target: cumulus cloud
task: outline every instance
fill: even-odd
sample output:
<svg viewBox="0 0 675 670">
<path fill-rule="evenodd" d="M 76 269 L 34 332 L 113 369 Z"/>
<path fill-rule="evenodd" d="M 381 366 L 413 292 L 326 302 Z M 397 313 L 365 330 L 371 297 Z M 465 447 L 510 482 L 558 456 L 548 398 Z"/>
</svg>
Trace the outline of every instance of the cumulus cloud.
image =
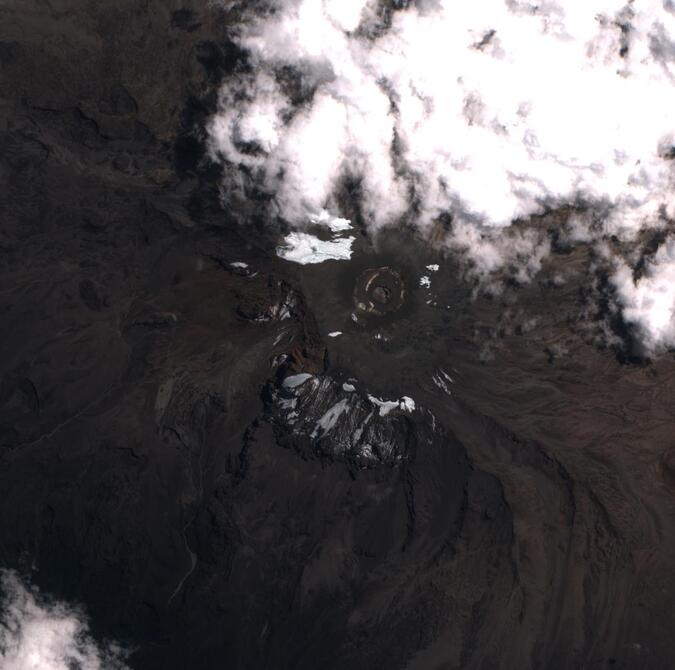
<svg viewBox="0 0 675 670">
<path fill-rule="evenodd" d="M 90 670 L 129 670 L 123 661 L 125 654 L 116 644 L 98 645 L 90 634 L 85 615 L 81 610 L 62 602 L 48 600 L 27 585 L 13 571 L 1 571 L 0 577 L 0 666 L 5 670 Z"/>
<path fill-rule="evenodd" d="M 645 354 L 651 355 L 665 348 L 675 346 L 675 239 L 671 236 L 659 247 L 651 259 L 647 260 L 641 276 L 637 279 L 633 270 L 624 262 L 620 262 L 613 279 L 624 320 L 633 327 L 639 343 Z"/>
<path fill-rule="evenodd" d="M 365 224 L 377 228 L 403 223 L 429 231 L 439 221 L 446 222 L 445 244 L 461 251 L 480 274 L 511 266 L 523 280 L 535 273 L 550 247 L 540 233 L 506 233 L 514 223 L 565 205 L 587 213 L 572 220 L 567 228 L 570 242 L 592 242 L 615 236 L 630 242 L 645 228 L 663 228 L 675 213 L 675 124 L 671 112 L 675 105 L 675 13 L 671 3 L 655 0 L 563 2 L 514 0 L 423 0 L 404 2 L 377 0 L 275 0 L 270 11 L 249 14 L 236 30 L 235 40 L 248 55 L 250 67 L 223 84 L 219 109 L 209 125 L 212 156 L 237 167 L 241 185 L 254 185 L 269 196 L 270 214 L 300 229 L 323 209 L 340 216 L 345 183 L 352 183 Z"/>
</svg>

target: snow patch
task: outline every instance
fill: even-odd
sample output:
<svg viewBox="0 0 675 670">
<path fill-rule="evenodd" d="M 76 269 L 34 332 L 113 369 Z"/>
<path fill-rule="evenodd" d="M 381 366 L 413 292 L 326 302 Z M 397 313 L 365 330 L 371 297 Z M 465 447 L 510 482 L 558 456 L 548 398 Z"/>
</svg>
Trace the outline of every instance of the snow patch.
<svg viewBox="0 0 675 670">
<path fill-rule="evenodd" d="M 303 384 L 310 379 L 313 378 L 313 375 L 306 373 L 298 373 L 300 374 L 293 375 L 286 377 L 283 381 L 283 387 L 289 389 L 293 389 Z"/>
<path fill-rule="evenodd" d="M 344 398 L 334 405 L 319 419 L 312 433 L 311 437 L 313 438 L 320 434 L 324 435 L 329 433 L 331 429 L 335 426 L 340 416 L 349 409 L 349 404 L 348 400 Z M 320 428 L 321 433 L 318 432 Z"/>
<path fill-rule="evenodd" d="M 379 415 L 383 417 L 395 410 L 410 412 L 415 411 L 415 403 L 413 399 L 407 396 L 403 396 L 400 400 L 393 401 L 380 399 L 368 393 L 368 400 L 378 407 Z"/>
<path fill-rule="evenodd" d="M 432 377 L 433 382 L 435 383 L 438 388 L 448 395 L 452 395 L 449 385 L 454 383 L 453 378 L 444 371 L 439 368 L 437 372 Z"/>
<path fill-rule="evenodd" d="M 304 265 L 321 263 L 330 260 L 350 260 L 352 253 L 352 245 L 355 240 L 352 236 L 346 238 L 327 240 L 322 240 L 306 232 L 291 232 L 284 239 L 284 244 L 277 248 L 277 255 L 282 259 Z"/>
</svg>

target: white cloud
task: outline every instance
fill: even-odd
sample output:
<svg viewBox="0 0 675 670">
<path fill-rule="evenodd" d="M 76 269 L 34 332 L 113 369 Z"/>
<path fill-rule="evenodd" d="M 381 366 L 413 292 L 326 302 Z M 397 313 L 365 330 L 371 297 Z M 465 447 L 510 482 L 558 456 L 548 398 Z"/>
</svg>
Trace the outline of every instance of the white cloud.
<svg viewBox="0 0 675 670">
<path fill-rule="evenodd" d="M 389 25 L 375 30 L 376 0 L 276 0 L 276 12 L 250 17 L 239 27 L 237 41 L 250 55 L 253 73 L 224 83 L 219 111 L 209 125 L 212 154 L 249 170 L 252 179 L 272 196 L 272 213 L 301 229 L 324 209 L 340 216 L 340 190 L 345 179 L 360 180 L 360 205 L 365 222 L 377 228 L 405 221 L 426 230 L 441 216 L 453 218 L 445 243 L 468 258 L 476 274 L 487 274 L 507 267 L 522 281 L 534 275 L 551 248 L 543 233 L 510 231 L 513 222 L 561 205 L 582 203 L 589 214 L 576 216 L 564 231 L 569 242 L 598 241 L 613 235 L 630 242 L 642 229 L 663 227 L 665 218 L 675 215 L 675 176 L 672 152 L 675 135 L 675 15 L 662 0 L 559 2 L 436 0 L 393 12 Z M 298 108 L 276 73 L 285 66 L 299 73 L 304 100 Z"/>
<path fill-rule="evenodd" d="M 311 222 L 320 225 L 325 225 L 332 233 L 339 233 L 352 229 L 352 224 L 348 219 L 332 216 L 326 211 L 322 210 L 318 216 L 309 218 Z"/>
<path fill-rule="evenodd" d="M 331 20 L 342 30 L 350 32 L 358 28 L 369 0 L 325 0 L 324 4 L 326 16 Z"/>
<path fill-rule="evenodd" d="M 670 347 L 675 347 L 675 239 L 671 236 L 659 247 L 653 257 L 645 263 L 643 274 L 636 280 L 633 276 L 633 271 L 625 262 L 621 262 L 613 278 L 614 284 L 624 320 L 633 327 L 634 332 L 646 354 L 651 355 Z"/>
<path fill-rule="evenodd" d="M 0 592 L 2 596 L 0 615 L 0 666 L 5 670 L 70 670 L 77 668 L 84 670 L 128 670 L 123 660 L 124 654 L 118 646 L 112 644 L 100 645 L 95 642 L 89 631 L 86 618 L 81 610 L 62 602 L 48 600 L 22 582 L 14 572 L 3 570 L 0 574 Z"/>
</svg>

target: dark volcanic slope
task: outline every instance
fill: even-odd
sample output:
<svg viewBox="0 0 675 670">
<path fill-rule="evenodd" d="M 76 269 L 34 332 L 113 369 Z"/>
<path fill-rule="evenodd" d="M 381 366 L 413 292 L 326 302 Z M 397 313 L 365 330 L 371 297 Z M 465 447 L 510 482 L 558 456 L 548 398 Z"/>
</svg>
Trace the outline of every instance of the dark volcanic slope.
<svg viewBox="0 0 675 670">
<path fill-rule="evenodd" d="M 453 266 L 401 232 L 376 241 L 361 235 L 353 261 L 298 268 L 270 256 L 275 240 L 232 224 L 237 214 L 218 204 L 218 172 L 201 159 L 198 129 L 235 54 L 227 45 L 227 14 L 203 2 L 18 0 L 0 6 L 0 180 L 0 492 L 0 564 L 22 570 L 50 594 L 86 604 L 96 633 L 116 637 L 134 649 L 133 668 L 415 668 L 672 668 L 675 650 L 672 565 L 674 558 L 673 360 L 664 357 L 654 365 L 624 365 L 592 344 L 592 327 L 578 319 L 586 262 L 582 252 L 553 258 L 535 285 L 508 289 L 500 299 L 471 301 Z M 368 269 L 392 266 L 407 288 L 401 309 L 353 318 L 355 287 Z M 426 263 L 441 264 L 427 289 L 418 284 Z"/>
</svg>

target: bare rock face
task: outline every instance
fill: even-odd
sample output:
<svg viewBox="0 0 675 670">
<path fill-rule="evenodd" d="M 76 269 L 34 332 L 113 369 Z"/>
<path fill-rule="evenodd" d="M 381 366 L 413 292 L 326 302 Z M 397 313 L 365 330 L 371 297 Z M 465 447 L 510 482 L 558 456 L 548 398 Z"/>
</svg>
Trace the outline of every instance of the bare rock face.
<svg viewBox="0 0 675 670">
<path fill-rule="evenodd" d="M 341 384 L 328 376 L 318 376 L 301 373 L 285 377 L 279 384 L 271 384 L 268 388 L 268 410 L 279 440 L 291 444 L 298 450 L 313 452 L 331 459 L 352 462 L 358 467 L 372 467 L 379 465 L 395 466 L 407 457 L 413 440 L 424 440 L 422 426 L 425 421 L 415 421 L 415 406 L 409 399 L 397 401 L 382 401 L 372 396 L 363 398 L 349 381 Z"/>
</svg>

